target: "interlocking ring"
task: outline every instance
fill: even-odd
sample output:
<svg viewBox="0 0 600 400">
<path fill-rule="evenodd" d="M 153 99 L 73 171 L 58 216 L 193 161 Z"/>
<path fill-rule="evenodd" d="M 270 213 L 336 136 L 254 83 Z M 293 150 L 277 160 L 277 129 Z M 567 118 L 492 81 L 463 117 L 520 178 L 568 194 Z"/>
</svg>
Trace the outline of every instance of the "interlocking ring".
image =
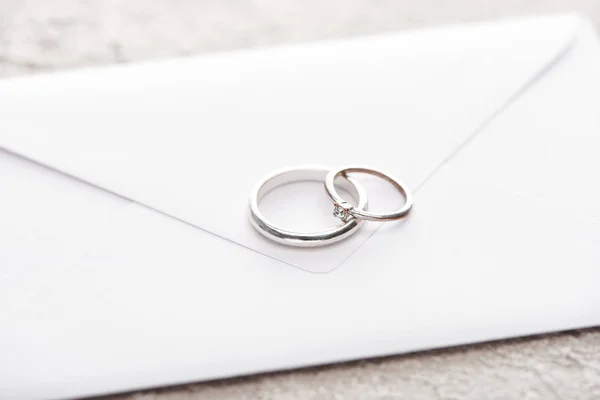
<svg viewBox="0 0 600 400">
<path fill-rule="evenodd" d="M 250 201 L 250 219 L 253 226 L 263 235 L 272 240 L 285 245 L 300 247 L 312 247 L 321 246 L 337 242 L 344 239 L 357 232 L 363 221 L 356 219 L 345 219 L 343 224 L 326 231 L 313 233 L 303 233 L 290 231 L 279 228 L 266 220 L 259 208 L 259 204 L 264 195 L 276 188 L 288 183 L 307 180 L 323 182 L 330 171 L 329 168 L 317 166 L 303 166 L 283 169 L 270 174 L 257 183 L 251 194 Z M 341 179 L 332 178 L 332 188 L 334 182 L 353 196 L 359 205 L 353 210 L 366 210 L 368 201 L 366 192 L 362 186 L 353 179 L 345 176 L 340 176 Z"/>
<path fill-rule="evenodd" d="M 325 180 L 325 188 L 330 197 L 334 202 L 334 215 L 344 221 L 349 221 L 355 219 L 377 221 L 392 221 L 404 218 L 412 208 L 413 202 L 412 196 L 403 183 L 391 175 L 380 170 L 368 167 L 351 166 L 333 170 L 328 173 Z M 399 209 L 390 213 L 377 213 L 369 212 L 365 209 L 357 208 L 348 203 L 338 194 L 334 185 L 334 181 L 341 176 L 346 176 L 347 173 L 365 173 L 377 176 L 386 180 L 395 186 L 403 196 L 405 200 L 404 205 Z"/>
</svg>

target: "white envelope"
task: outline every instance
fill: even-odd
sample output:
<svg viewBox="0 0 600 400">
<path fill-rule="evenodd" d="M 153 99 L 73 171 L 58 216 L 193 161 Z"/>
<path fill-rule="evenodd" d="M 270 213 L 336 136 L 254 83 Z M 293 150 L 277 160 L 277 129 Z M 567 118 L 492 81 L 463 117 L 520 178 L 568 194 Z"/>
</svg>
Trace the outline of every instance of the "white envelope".
<svg viewBox="0 0 600 400">
<path fill-rule="evenodd" d="M 600 324 L 600 187 L 598 183 L 600 133 L 600 46 L 589 23 L 574 16 L 553 16 L 213 55 L 9 79 L 0 84 L 0 392 L 0 398 L 56 398 L 91 395 L 349 360 Z M 254 183 L 270 170 L 297 164 L 371 164 L 400 176 L 415 193 L 415 209 L 404 222 L 384 224 L 366 223 L 361 232 L 339 244 L 316 249 L 294 249 L 272 243 L 254 231 L 247 219 L 247 198 Z M 286 224 L 309 226 L 335 224 L 323 186 L 316 182 L 288 186 L 264 200 L 270 215 Z M 367 181 L 372 209 L 392 207 L 397 200 L 390 189 Z"/>
</svg>

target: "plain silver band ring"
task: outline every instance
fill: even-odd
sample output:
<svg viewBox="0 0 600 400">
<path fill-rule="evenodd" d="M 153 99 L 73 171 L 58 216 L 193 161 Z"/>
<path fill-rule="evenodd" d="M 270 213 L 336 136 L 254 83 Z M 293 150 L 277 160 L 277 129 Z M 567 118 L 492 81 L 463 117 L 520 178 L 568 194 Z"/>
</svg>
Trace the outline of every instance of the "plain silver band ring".
<svg viewBox="0 0 600 400">
<path fill-rule="evenodd" d="M 358 231 L 362 221 L 353 219 L 329 230 L 313 233 L 304 233 L 294 232 L 278 228 L 266 220 L 259 208 L 260 200 L 271 190 L 288 183 L 300 181 L 318 181 L 323 182 L 331 168 L 319 166 L 300 166 L 276 171 L 268 175 L 259 181 L 252 191 L 250 199 L 250 220 L 255 229 L 266 237 L 274 241 L 288 246 L 305 247 L 317 247 L 337 242 L 346 238 Z M 357 209 L 366 209 L 368 202 L 365 189 L 354 180 L 346 177 L 342 177 L 335 183 L 355 197 L 358 203 Z"/>
<path fill-rule="evenodd" d="M 325 182 L 325 189 L 335 204 L 336 209 L 336 213 L 341 219 L 345 215 L 345 219 L 352 217 L 356 219 L 376 221 L 391 221 L 405 218 L 413 206 L 413 199 L 411 194 L 403 183 L 391 175 L 380 170 L 368 167 L 352 166 L 330 171 L 326 177 Z M 369 212 L 364 209 L 354 208 L 342 199 L 337 192 L 334 186 L 334 180 L 340 176 L 345 176 L 350 173 L 365 173 L 377 176 L 386 180 L 395 186 L 401 193 L 405 200 L 403 207 L 393 212 L 380 214 Z"/>
</svg>

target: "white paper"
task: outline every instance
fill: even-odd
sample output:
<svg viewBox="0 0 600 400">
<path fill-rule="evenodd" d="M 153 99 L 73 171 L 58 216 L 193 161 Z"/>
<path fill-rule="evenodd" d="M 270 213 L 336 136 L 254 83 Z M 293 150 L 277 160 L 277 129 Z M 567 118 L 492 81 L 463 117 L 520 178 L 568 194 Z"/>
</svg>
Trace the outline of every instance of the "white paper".
<svg viewBox="0 0 600 400">
<path fill-rule="evenodd" d="M 79 71 L 5 82 L 0 88 L 0 106 L 5 111 L 0 123 L 0 145 L 9 149 L 278 260 L 314 272 L 327 272 L 336 268 L 371 235 L 379 225 L 371 223 L 350 239 L 331 247 L 310 250 L 285 247 L 267 240 L 252 229 L 246 217 L 249 192 L 257 180 L 274 169 L 301 164 L 339 165 L 373 165 L 401 178 L 412 190 L 418 189 L 439 166 L 522 88 L 540 76 L 567 51 L 574 39 L 577 18 L 555 17 L 528 22 L 499 22 L 474 28 L 460 26 L 427 31 L 299 45 L 271 50 L 245 51 L 156 63 Z M 338 222 L 332 215 L 332 205 L 317 183 L 307 190 L 297 189 L 297 199 L 305 200 L 302 215 L 319 229 L 325 217 L 331 227 Z M 377 186 L 370 187 L 372 210 L 390 209 L 389 203 L 377 203 L 388 194 Z"/>
<path fill-rule="evenodd" d="M 595 105 L 600 104 L 600 46 L 588 23 L 578 23 L 574 45 L 504 107 L 429 177 L 416 193 L 414 213 L 403 222 L 384 225 L 347 258 L 342 267 L 326 274 L 311 274 L 238 245 L 189 224 L 0 151 L 0 215 L 0 262 L 0 397 L 27 399 L 77 397 L 312 365 L 596 325 L 600 324 L 600 259 L 599 188 L 595 181 L 600 162 L 593 150 L 598 148 L 600 123 Z M 36 102 L 34 84 L 25 79 L 11 83 L 16 98 Z M 517 22 L 524 32 L 539 26 L 535 20 Z M 523 37 L 505 36 L 512 46 Z M 19 139 L 2 130 L 0 137 Z M 565 20 L 554 20 L 558 30 Z M 476 26 L 471 34 L 479 38 Z"/>
</svg>

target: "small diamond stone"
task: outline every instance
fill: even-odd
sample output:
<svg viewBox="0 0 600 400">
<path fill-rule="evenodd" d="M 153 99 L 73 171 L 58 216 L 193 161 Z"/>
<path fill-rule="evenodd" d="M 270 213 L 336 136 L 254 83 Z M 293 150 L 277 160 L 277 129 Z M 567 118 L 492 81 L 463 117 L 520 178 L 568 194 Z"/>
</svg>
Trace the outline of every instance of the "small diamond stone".
<svg viewBox="0 0 600 400">
<path fill-rule="evenodd" d="M 333 215 L 338 218 L 343 219 L 344 217 L 344 210 L 341 206 L 337 205 L 334 208 Z"/>
<path fill-rule="evenodd" d="M 352 208 L 351 204 L 345 203 L 335 203 L 334 206 L 333 215 L 338 218 L 345 222 L 349 221 L 352 217 L 352 216 L 349 212 Z"/>
</svg>

